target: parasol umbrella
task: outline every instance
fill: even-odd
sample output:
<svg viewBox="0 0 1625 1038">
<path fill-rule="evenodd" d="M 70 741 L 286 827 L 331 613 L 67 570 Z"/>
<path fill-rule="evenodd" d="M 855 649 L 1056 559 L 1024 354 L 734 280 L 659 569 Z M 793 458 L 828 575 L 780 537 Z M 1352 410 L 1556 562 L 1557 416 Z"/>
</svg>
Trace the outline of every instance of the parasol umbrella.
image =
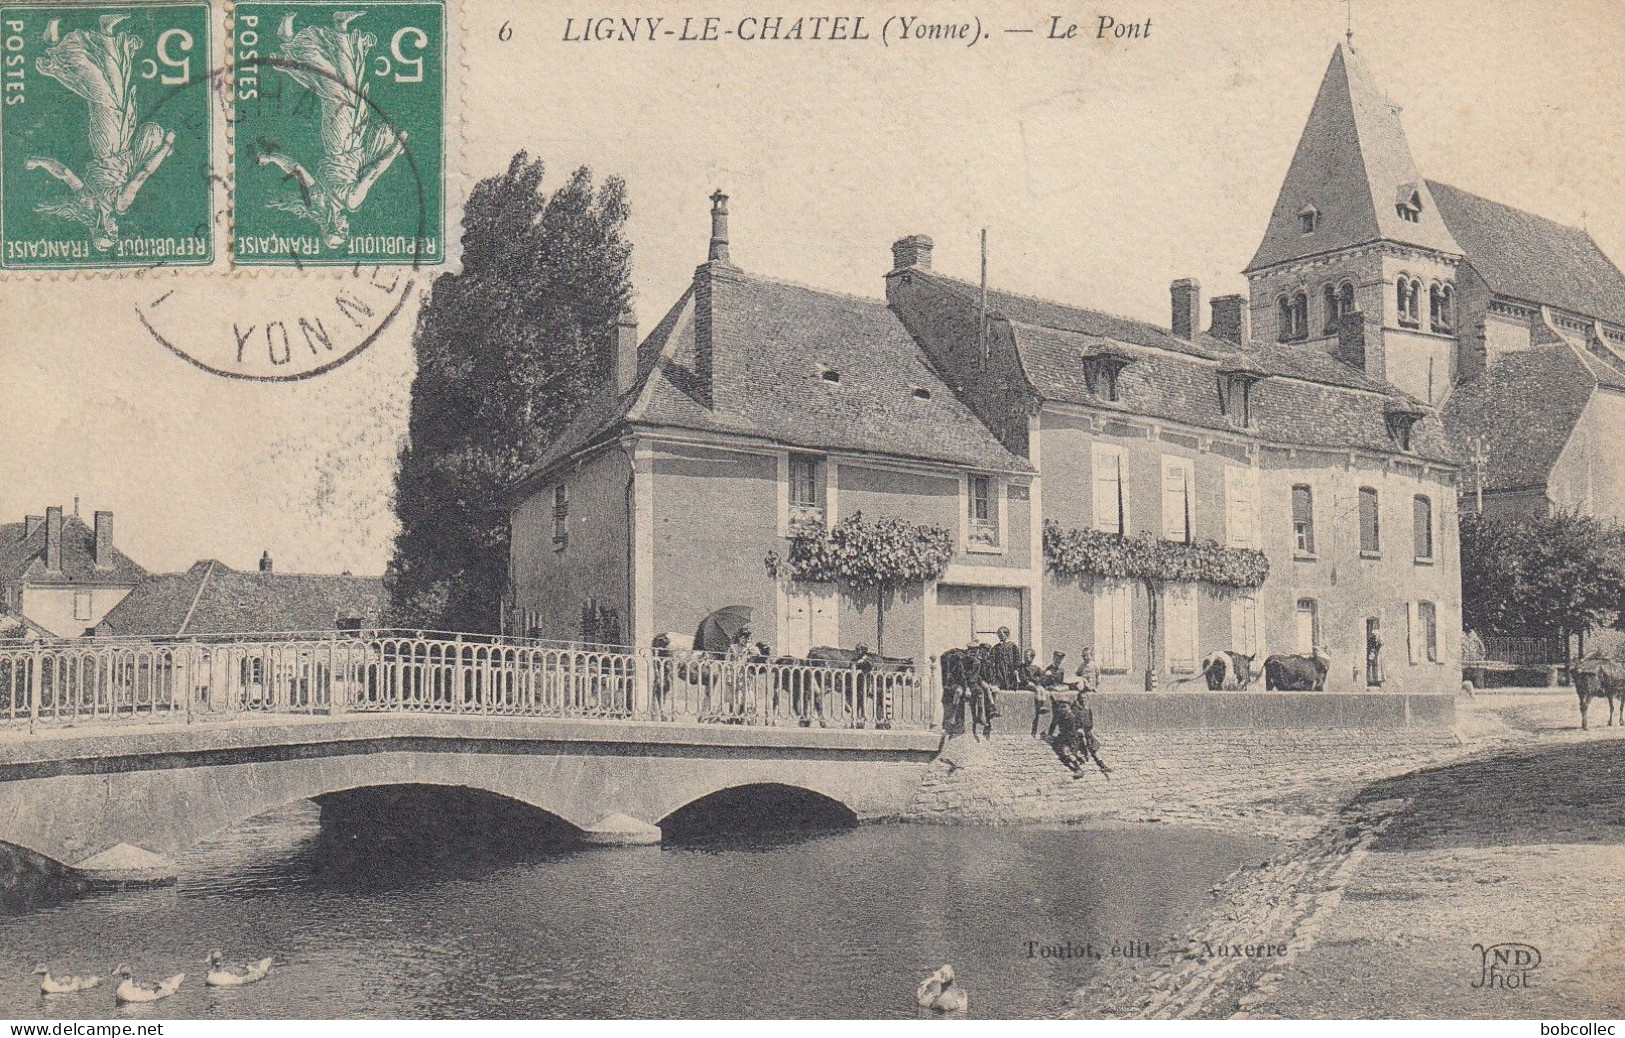
<svg viewBox="0 0 1625 1038">
<path fill-rule="evenodd" d="M 741 628 L 751 626 L 752 610 L 750 606 L 732 605 L 714 611 L 702 620 L 696 632 L 693 646 L 698 650 L 717 653 L 726 653 Z"/>
</svg>

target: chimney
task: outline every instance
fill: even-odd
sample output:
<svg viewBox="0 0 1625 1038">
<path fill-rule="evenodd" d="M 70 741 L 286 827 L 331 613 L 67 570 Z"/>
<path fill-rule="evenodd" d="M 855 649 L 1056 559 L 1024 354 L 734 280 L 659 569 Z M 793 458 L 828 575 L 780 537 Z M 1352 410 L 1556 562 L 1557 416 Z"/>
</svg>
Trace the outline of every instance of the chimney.
<svg viewBox="0 0 1625 1038">
<path fill-rule="evenodd" d="M 1174 281 L 1170 287 L 1172 310 L 1171 328 L 1174 336 L 1184 339 L 1194 341 L 1199 334 L 1201 325 L 1200 300 L 1200 286 L 1198 280 L 1186 278 Z"/>
<path fill-rule="evenodd" d="M 1367 356 L 1365 336 L 1365 318 L 1363 313 L 1357 311 L 1343 314 L 1339 318 L 1337 328 L 1338 342 L 1336 353 L 1337 359 L 1362 372 L 1366 372 Z"/>
<path fill-rule="evenodd" d="M 615 377 L 614 390 L 618 397 L 630 392 L 636 380 L 639 364 L 639 346 L 637 317 L 633 308 L 629 305 L 622 310 L 616 322 L 615 355 Z"/>
<path fill-rule="evenodd" d="M 113 567 L 113 513 L 109 511 L 96 511 L 94 515 L 94 566 L 99 570 Z"/>
<path fill-rule="evenodd" d="M 719 189 L 711 196 L 712 207 L 711 214 L 712 229 L 708 255 L 709 262 L 732 266 L 729 253 L 728 206 L 728 196 Z"/>
<path fill-rule="evenodd" d="M 45 567 L 48 572 L 59 573 L 62 569 L 62 544 L 63 510 L 61 506 L 52 506 L 47 508 L 46 521 L 46 542 Z"/>
<path fill-rule="evenodd" d="M 262 556 L 259 562 L 259 572 L 268 574 L 273 572 L 273 562 L 268 550 L 262 551 Z"/>
<path fill-rule="evenodd" d="M 1227 295 L 1212 298 L 1211 303 L 1211 321 L 1210 332 L 1213 337 L 1238 345 L 1244 345 L 1248 338 L 1248 312 L 1246 298 L 1240 295 Z"/>
<path fill-rule="evenodd" d="M 935 242 L 927 235 L 911 235 L 896 242 L 891 246 L 894 260 L 894 270 L 916 269 L 929 272 L 932 268 L 932 250 Z"/>
<path fill-rule="evenodd" d="M 44 523 L 44 516 L 30 515 L 25 517 L 25 523 L 23 537 L 25 540 L 32 536 Z"/>
</svg>

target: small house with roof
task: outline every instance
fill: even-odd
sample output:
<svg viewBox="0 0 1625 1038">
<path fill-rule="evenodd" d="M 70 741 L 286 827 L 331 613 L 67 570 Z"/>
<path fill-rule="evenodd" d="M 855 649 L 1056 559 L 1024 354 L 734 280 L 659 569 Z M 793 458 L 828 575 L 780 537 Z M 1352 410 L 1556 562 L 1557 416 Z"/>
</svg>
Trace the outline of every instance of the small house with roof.
<svg viewBox="0 0 1625 1038">
<path fill-rule="evenodd" d="M 77 502 L 74 514 L 65 515 L 61 506 L 47 508 L 44 515 L 28 516 L 20 523 L 0 525 L 0 614 L 9 613 L 24 622 L 31 635 L 64 638 L 83 636 L 147 577 L 146 571 L 114 545 L 112 511 L 96 511 L 92 528 L 77 516 Z"/>
<path fill-rule="evenodd" d="M 276 573 L 268 552 L 263 554 L 257 571 L 239 571 L 215 560 L 201 560 L 182 573 L 155 575 L 143 581 L 96 625 L 95 635 L 118 637 L 193 637 L 240 634 L 325 633 L 378 628 L 386 596 L 382 578 L 323 574 Z"/>
</svg>

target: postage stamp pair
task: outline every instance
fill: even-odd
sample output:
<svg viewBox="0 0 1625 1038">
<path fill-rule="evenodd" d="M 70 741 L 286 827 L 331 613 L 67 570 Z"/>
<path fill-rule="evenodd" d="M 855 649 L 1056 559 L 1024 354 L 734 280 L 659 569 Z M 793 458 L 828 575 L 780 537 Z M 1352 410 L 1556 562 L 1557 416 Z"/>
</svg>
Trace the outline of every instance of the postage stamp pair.
<svg viewBox="0 0 1625 1038">
<path fill-rule="evenodd" d="M 43 270 L 212 265 L 223 248 L 231 263 L 244 266 L 438 264 L 444 254 L 445 0 L 245 0 L 231 6 L 229 22 L 213 2 L 159 0 L 124 4 L 44 3 L 0 7 L 0 270 Z M 213 201 L 220 184 L 229 192 L 229 226 L 222 226 Z M 216 155 L 215 118 L 228 120 L 228 155 Z"/>
</svg>

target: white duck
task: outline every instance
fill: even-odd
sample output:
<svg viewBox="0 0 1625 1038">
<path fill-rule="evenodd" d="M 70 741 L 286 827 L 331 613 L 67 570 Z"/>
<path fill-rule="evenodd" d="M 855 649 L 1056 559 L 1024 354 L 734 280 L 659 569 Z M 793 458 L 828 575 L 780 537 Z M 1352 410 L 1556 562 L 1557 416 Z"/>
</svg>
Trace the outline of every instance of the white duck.
<svg viewBox="0 0 1625 1038">
<path fill-rule="evenodd" d="M 917 989 L 916 996 L 918 1005 L 941 1013 L 964 1012 L 968 1006 L 968 995 L 964 988 L 955 985 L 955 976 L 952 966 L 945 964 L 922 982 Z"/>
<path fill-rule="evenodd" d="M 61 978 L 53 977 L 46 965 L 41 964 L 33 972 L 34 976 L 41 976 L 40 989 L 43 994 L 61 994 L 72 993 L 96 987 L 103 981 L 100 976 L 84 976 L 72 975 Z"/>
<path fill-rule="evenodd" d="M 269 974 L 273 960 L 267 957 L 252 963 L 225 963 L 222 951 L 214 950 L 208 955 L 207 964 L 209 969 L 204 982 L 210 986 L 238 986 L 259 981 Z"/>
<path fill-rule="evenodd" d="M 116 990 L 116 1000 L 122 1003 L 143 1003 L 156 1001 L 173 995 L 178 989 L 185 978 L 186 973 L 180 973 L 159 981 L 137 981 L 133 979 L 130 967 L 126 964 L 120 964 L 113 974 L 122 979 Z"/>
</svg>

